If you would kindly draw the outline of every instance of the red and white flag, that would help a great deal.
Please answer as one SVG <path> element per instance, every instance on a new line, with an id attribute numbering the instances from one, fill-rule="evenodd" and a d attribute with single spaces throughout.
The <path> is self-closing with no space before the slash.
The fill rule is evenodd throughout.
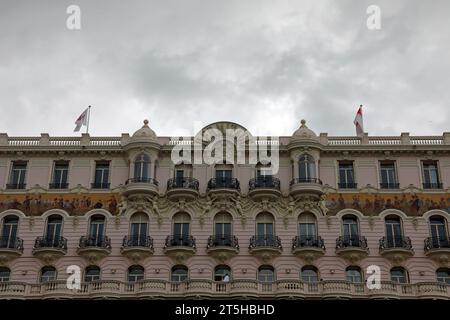
<path id="1" fill-rule="evenodd" d="M 357 136 L 361 136 L 364 135 L 363 122 L 362 106 L 361 104 L 355 116 L 354 123 L 356 128 L 356 132 Z"/>
<path id="2" fill-rule="evenodd" d="M 86 126 L 88 122 L 88 118 L 89 108 L 88 106 L 83 112 L 77 119 L 75 122 L 76 126 L 74 130 L 74 132 L 76 132 L 80 131 L 81 128 L 84 124 Z"/>

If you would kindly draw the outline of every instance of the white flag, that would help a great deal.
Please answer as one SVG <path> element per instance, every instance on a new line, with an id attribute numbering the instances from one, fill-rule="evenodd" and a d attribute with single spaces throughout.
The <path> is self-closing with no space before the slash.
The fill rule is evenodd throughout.
<path id="1" fill-rule="evenodd" d="M 83 112 L 78 118 L 75 122 L 76 126 L 74 130 L 74 132 L 76 132 L 80 131 L 81 128 L 84 124 L 85 126 L 87 125 L 88 115 L 89 108 L 83 111 Z"/>
<path id="2" fill-rule="evenodd" d="M 355 117 L 354 122 L 356 128 L 356 132 L 357 136 L 361 136 L 364 134 L 363 123 L 362 105 L 360 105 L 360 106 Z"/>

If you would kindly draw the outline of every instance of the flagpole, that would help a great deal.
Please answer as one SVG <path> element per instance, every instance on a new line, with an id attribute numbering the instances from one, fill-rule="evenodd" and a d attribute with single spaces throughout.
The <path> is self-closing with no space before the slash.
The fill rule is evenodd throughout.
<path id="1" fill-rule="evenodd" d="M 89 104 L 88 109 L 88 116 L 86 129 L 86 133 L 88 133 L 89 127 L 90 117 L 90 113 L 91 107 Z"/>

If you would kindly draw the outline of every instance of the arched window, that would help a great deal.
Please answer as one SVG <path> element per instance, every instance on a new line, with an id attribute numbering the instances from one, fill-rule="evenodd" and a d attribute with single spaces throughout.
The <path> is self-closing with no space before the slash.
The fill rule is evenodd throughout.
<path id="1" fill-rule="evenodd" d="M 141 266 L 137 265 L 133 265 L 128 268 L 128 282 L 136 282 L 144 279 L 144 268 Z"/>
<path id="2" fill-rule="evenodd" d="M 430 224 L 432 243 L 433 247 L 437 248 L 444 247 L 448 247 L 449 245 L 448 232 L 447 233 L 446 220 L 441 216 L 433 216 L 431 217 L 430 218 Z"/>
<path id="3" fill-rule="evenodd" d="M 440 282 L 448 284 L 450 284 L 450 269 L 448 268 L 438 268 L 436 272 L 437 281 Z"/>
<path id="4" fill-rule="evenodd" d="M 51 266 L 46 266 L 41 269 L 40 278 L 40 282 L 43 283 L 51 281 L 55 281 L 57 277 L 57 273 L 55 268 Z"/>
<path id="5" fill-rule="evenodd" d="M 258 268 L 258 281 L 263 282 L 274 282 L 275 280 L 275 275 L 274 268 L 271 266 L 267 265 L 263 265 Z"/>
<path id="6" fill-rule="evenodd" d="M 150 160 L 149 156 L 143 153 L 138 155 L 135 159 L 134 166 L 134 178 L 136 182 L 147 182 L 147 181 L 150 177 Z"/>
<path id="7" fill-rule="evenodd" d="M 267 212 L 262 212 L 257 215 L 256 220 L 256 246 L 273 246 L 275 240 L 274 227 L 274 219 L 273 215 Z"/>
<path id="8" fill-rule="evenodd" d="M 94 215 L 90 218 L 89 233 L 89 241 L 91 242 L 90 246 L 96 246 L 101 247 L 105 239 L 105 217 L 102 215 Z"/>
<path id="9" fill-rule="evenodd" d="M 353 283 L 362 283 L 363 281 L 362 273 L 360 267 L 356 266 L 350 266 L 346 268 L 346 280 Z"/>
<path id="10" fill-rule="evenodd" d="M 0 282 L 6 282 L 10 281 L 10 269 L 6 267 L 0 267 Z"/>
<path id="11" fill-rule="evenodd" d="M 3 221 L 2 232 L 0 242 L 0 248 L 15 248 L 17 244 L 17 239 L 18 225 L 19 219 L 17 216 L 13 215 L 9 215 L 5 217 L 4 216 Z"/>
<path id="12" fill-rule="evenodd" d="M 130 237 L 129 242 L 131 246 L 146 246 L 147 242 L 148 230 L 148 215 L 142 212 L 138 212 L 133 214 L 131 218 L 130 229 Z"/>
<path id="13" fill-rule="evenodd" d="M 395 267 L 390 270 L 391 281 L 399 283 L 408 283 L 408 276 L 406 270 L 402 267 Z"/>
<path id="14" fill-rule="evenodd" d="M 85 270 L 85 274 L 84 281 L 86 282 L 90 282 L 100 280 L 100 268 L 96 266 L 88 266 Z"/>
<path id="15" fill-rule="evenodd" d="M 343 239 L 346 246 L 359 246 L 359 234 L 358 221 L 355 215 L 344 215 L 342 219 L 343 227 Z"/>
<path id="16" fill-rule="evenodd" d="M 178 212 L 180 213 L 175 214 L 173 218 L 173 233 L 172 246 L 191 246 L 190 235 L 190 223 L 191 219 L 188 213 L 182 212 Z"/>
<path id="17" fill-rule="evenodd" d="M 303 246 L 313 245 L 317 238 L 317 221 L 315 215 L 309 212 L 304 212 L 299 215 L 298 220 L 298 233 L 300 241 L 300 245 Z"/>
<path id="18" fill-rule="evenodd" d="M 171 281 L 175 282 L 179 282 L 186 281 L 188 278 L 188 269 L 186 266 L 180 265 L 176 265 L 178 266 L 174 266 L 171 271 Z"/>
<path id="19" fill-rule="evenodd" d="M 214 277 L 214 281 L 223 281 L 227 282 L 231 280 L 231 268 L 225 265 L 220 265 L 215 267 Z"/>
<path id="20" fill-rule="evenodd" d="M 219 246 L 231 246 L 232 228 L 232 217 L 229 213 L 225 212 L 219 212 L 214 218 L 214 238 L 215 242 L 214 245 Z"/>
<path id="21" fill-rule="evenodd" d="M 390 247 L 402 247 L 403 245 L 403 235 L 400 217 L 399 217 L 395 215 L 390 215 L 385 218 L 386 234 L 387 246 Z"/>
<path id="22" fill-rule="evenodd" d="M 301 277 L 302 281 L 309 283 L 314 283 L 318 282 L 318 271 L 316 267 L 314 266 L 304 266 L 301 270 Z"/>
<path id="23" fill-rule="evenodd" d="M 47 222 L 45 238 L 47 248 L 48 247 L 58 247 L 59 245 L 62 233 L 62 226 L 63 220 L 62 216 L 58 215 L 52 215 L 48 217 Z"/>
<path id="24" fill-rule="evenodd" d="M 299 159 L 298 166 L 299 164 L 299 182 L 310 182 L 311 180 L 316 178 L 315 162 L 313 157 L 308 154 L 303 154 Z"/>

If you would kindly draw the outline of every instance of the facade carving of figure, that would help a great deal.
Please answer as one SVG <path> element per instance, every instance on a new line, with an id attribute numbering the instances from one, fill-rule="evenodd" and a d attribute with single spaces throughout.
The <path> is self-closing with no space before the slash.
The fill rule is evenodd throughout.
<path id="1" fill-rule="evenodd" d="M 129 207 L 128 200 L 125 196 L 122 196 L 121 200 L 117 207 L 118 209 L 118 214 L 120 215 L 124 215 L 128 208 Z"/>
<path id="2" fill-rule="evenodd" d="M 213 201 L 209 195 L 206 198 L 206 203 L 203 209 L 202 216 L 206 216 L 210 211 L 211 210 L 213 205 Z"/>
<path id="3" fill-rule="evenodd" d="M 328 211 L 328 209 L 326 203 L 326 196 L 327 195 L 323 194 L 320 197 L 320 199 L 318 205 L 323 214 L 326 215 Z"/>
<path id="4" fill-rule="evenodd" d="M 236 210 L 240 216 L 244 216 L 243 211 L 241 203 L 241 196 L 238 195 L 233 201 L 235 205 Z"/>

